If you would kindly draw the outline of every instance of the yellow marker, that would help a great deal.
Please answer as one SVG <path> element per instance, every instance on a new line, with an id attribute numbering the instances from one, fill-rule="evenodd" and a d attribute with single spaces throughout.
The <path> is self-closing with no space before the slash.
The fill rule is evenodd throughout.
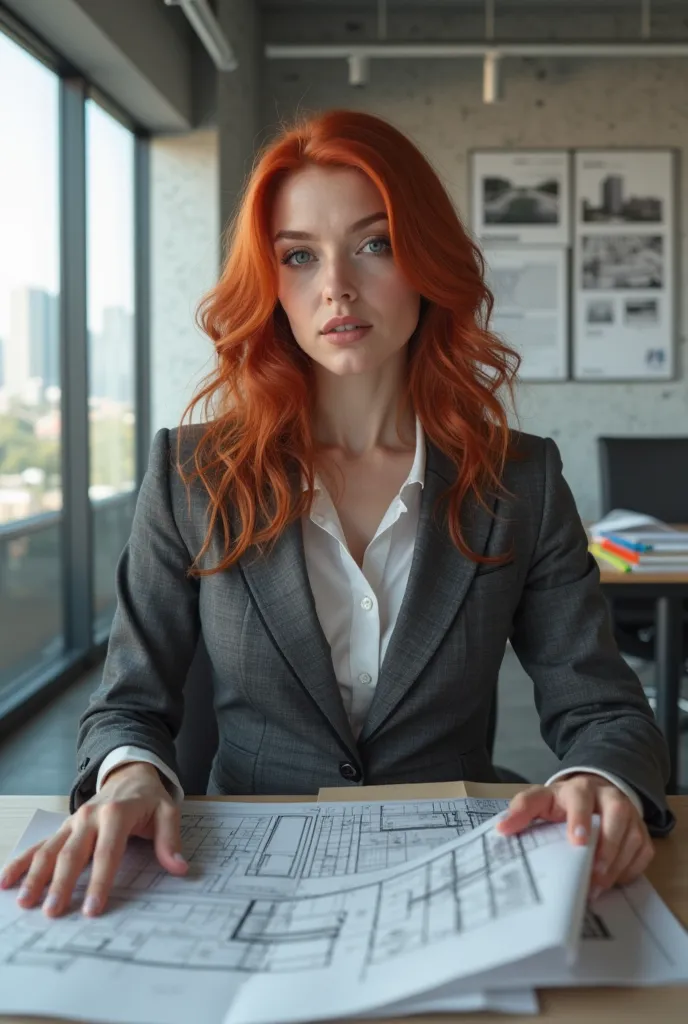
<path id="1" fill-rule="evenodd" d="M 632 571 L 632 566 L 621 557 L 603 548 L 598 544 L 594 543 L 589 545 L 589 549 L 598 560 L 606 561 L 620 571 L 624 572 L 628 572 Z"/>

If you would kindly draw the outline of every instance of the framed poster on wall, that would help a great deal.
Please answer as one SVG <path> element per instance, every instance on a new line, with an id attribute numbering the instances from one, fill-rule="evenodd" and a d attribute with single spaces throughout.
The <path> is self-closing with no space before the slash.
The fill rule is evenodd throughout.
<path id="1" fill-rule="evenodd" d="M 486 282 L 493 293 L 495 302 L 490 328 L 522 356 L 519 378 L 525 381 L 557 381 L 569 379 L 568 251 L 562 247 L 522 246 L 512 248 L 487 246 L 483 246 L 486 263 Z"/>
<path id="2" fill-rule="evenodd" d="M 664 380 L 675 375 L 675 153 L 669 149 L 656 150 L 582 150 L 575 153 L 574 236 L 573 277 L 574 296 L 573 375 L 577 380 Z"/>
<path id="3" fill-rule="evenodd" d="M 570 245 L 570 157 L 568 151 L 556 150 L 492 151 L 480 150 L 471 152 L 471 203 L 473 232 L 481 242 L 493 242 L 505 245 L 523 244 Z"/>

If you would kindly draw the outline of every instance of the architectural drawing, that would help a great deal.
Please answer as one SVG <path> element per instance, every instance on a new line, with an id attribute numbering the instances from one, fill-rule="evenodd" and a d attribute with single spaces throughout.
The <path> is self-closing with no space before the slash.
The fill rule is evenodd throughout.
<path id="1" fill-rule="evenodd" d="M 121 873 L 109 913 L 90 922 L 77 912 L 50 922 L 40 911 L 21 913 L 0 929 L 0 965 L 37 966 L 63 972 L 90 959 L 193 971 L 288 972 L 326 968 L 355 951 L 361 958 L 361 977 L 372 966 L 472 930 L 539 902 L 538 888 L 528 863 L 527 851 L 547 841 L 548 832 L 536 832 L 522 837 L 503 837 L 493 831 L 478 833 L 472 841 L 437 854 L 418 866 L 410 865 L 384 881 L 359 883 L 321 895 L 257 898 L 232 891 L 232 868 L 236 861 L 227 851 L 237 848 L 242 856 L 252 849 L 249 871 L 276 870 L 284 877 L 305 861 L 306 837 L 312 834 L 317 815 L 294 814 L 272 823 L 271 829 L 259 818 L 239 818 L 235 828 L 218 827 L 213 814 L 185 822 L 200 852 L 191 878 L 179 879 L 155 871 L 148 851 L 134 849 Z M 268 832 L 278 843 L 274 852 L 264 840 Z M 226 874 L 219 865 L 225 856 L 230 873 Z"/>
<path id="2" fill-rule="evenodd" d="M 217 804 L 211 810 L 202 802 L 187 802 L 181 820 L 182 847 L 190 868 L 183 879 L 166 873 L 151 854 L 149 842 L 132 838 L 116 878 L 110 914 L 90 922 L 77 912 L 50 923 L 40 913 L 22 914 L 9 924 L 0 925 L 0 964 L 40 964 L 64 970 L 81 957 L 201 969 L 278 970 L 298 960 L 309 967 L 330 962 L 346 921 L 347 907 L 329 899 L 289 901 L 301 880 L 351 876 L 403 864 L 475 828 L 503 809 L 506 801 L 463 798 L 451 800 L 353 804 L 342 803 L 289 805 Z M 86 871 L 75 887 L 74 906 L 80 905 L 89 878 Z M 381 936 L 388 924 L 380 921 Z M 380 939 L 381 950 L 389 939 Z"/>

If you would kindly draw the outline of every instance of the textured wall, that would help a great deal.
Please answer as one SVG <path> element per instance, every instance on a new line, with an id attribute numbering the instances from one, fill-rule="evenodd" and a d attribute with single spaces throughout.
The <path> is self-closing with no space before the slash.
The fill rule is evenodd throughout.
<path id="1" fill-rule="evenodd" d="M 152 142 L 151 165 L 152 204 L 151 223 L 152 276 L 151 372 L 152 376 L 152 433 L 163 426 L 172 427 L 178 424 L 182 412 L 200 378 L 211 369 L 212 348 L 209 341 L 193 324 L 198 299 L 217 281 L 219 254 L 219 197 L 217 132 L 208 130 L 177 137 L 159 137 Z"/>
<path id="2" fill-rule="evenodd" d="M 468 150 L 478 147 L 672 146 L 684 151 L 688 145 L 688 61 L 676 60 L 511 60 L 505 67 L 505 102 L 492 107 L 481 103 L 481 67 L 478 61 L 418 60 L 373 62 L 370 85 L 359 90 L 348 87 L 345 61 L 268 61 L 264 86 L 264 119 L 271 124 L 297 110 L 345 106 L 369 110 L 393 121 L 417 142 L 442 176 L 459 210 L 468 218 Z M 567 475 L 584 519 L 597 516 L 599 496 L 595 438 L 602 433 L 688 433 L 688 386 L 685 375 L 685 308 L 679 309 L 678 380 L 667 384 L 521 384 L 517 400 L 522 429 L 554 437 L 560 446 Z M 678 254 L 680 271 L 679 298 L 680 305 L 688 265 L 686 247 L 686 152 L 681 153 Z M 358 28 L 330 19 L 324 25 L 311 18 L 306 31 L 310 40 L 361 37 Z M 266 41 L 295 40 L 294 23 L 280 17 L 265 28 Z M 397 23 L 396 38 L 419 38 L 421 23 Z M 558 21 L 556 33 L 574 38 L 589 35 L 584 24 L 567 26 Z M 460 38 L 456 25 L 443 24 L 453 38 Z M 543 34 L 541 24 L 532 23 L 529 34 Z M 686 35 L 686 24 L 676 22 L 677 34 Z M 529 32 L 528 24 L 517 26 L 521 38 Z"/>

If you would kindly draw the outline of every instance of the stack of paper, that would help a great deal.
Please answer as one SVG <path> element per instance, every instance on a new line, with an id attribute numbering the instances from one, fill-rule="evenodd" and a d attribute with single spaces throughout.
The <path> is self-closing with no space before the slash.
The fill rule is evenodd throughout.
<path id="1" fill-rule="evenodd" d="M 473 798 L 453 799 L 269 804 L 185 802 L 182 817 L 182 840 L 191 871 L 185 878 L 172 877 L 160 869 L 148 842 L 131 840 L 108 910 L 100 918 L 86 919 L 78 912 L 88 874 L 82 876 L 72 914 L 50 920 L 39 909 L 20 910 L 14 891 L 0 891 L 0 1013 L 41 1014 L 127 1024 L 185 1024 L 198 1018 L 209 1024 L 283 1024 L 348 1016 L 382 1016 L 481 1008 L 534 1013 L 536 986 L 584 984 L 654 984 L 688 980 L 688 939 L 646 881 L 610 894 L 585 911 L 593 847 L 572 847 L 562 825 L 539 825 L 517 837 L 503 838 L 494 826 L 506 802 Z M 37 812 L 17 848 L 23 849 L 53 832 L 65 816 Z"/>
<path id="2" fill-rule="evenodd" d="M 592 543 L 590 548 L 597 558 L 624 572 L 653 573 L 688 573 L 688 532 L 676 529 L 650 516 L 623 510 L 614 510 L 590 528 Z"/>

